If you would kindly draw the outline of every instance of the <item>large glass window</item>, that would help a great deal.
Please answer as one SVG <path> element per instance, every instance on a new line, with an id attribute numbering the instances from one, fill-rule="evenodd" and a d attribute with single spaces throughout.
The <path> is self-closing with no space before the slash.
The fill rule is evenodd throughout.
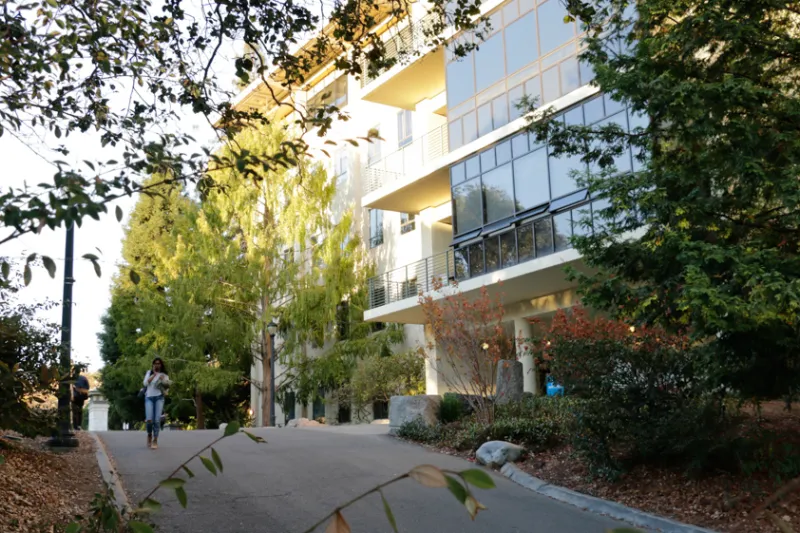
<path id="1" fill-rule="evenodd" d="M 514 202 L 513 179 L 512 168 L 510 164 L 506 164 L 494 170 L 483 174 L 483 191 L 485 211 L 485 222 L 488 223 L 510 216 L 514 214 Z"/>
<path id="2" fill-rule="evenodd" d="M 383 244 L 383 211 L 378 209 L 372 209 L 369 211 L 370 227 L 370 247 L 373 248 Z"/>
<path id="3" fill-rule="evenodd" d="M 459 234 L 481 227 L 483 222 L 482 217 L 481 186 L 480 179 L 473 179 L 463 184 L 453 188 L 453 201 L 455 205 L 456 227 L 455 231 Z"/>
<path id="4" fill-rule="evenodd" d="M 474 81 L 473 59 L 470 54 L 466 57 L 457 59 L 447 65 L 447 81 L 446 85 L 448 106 L 452 107 L 463 102 L 475 94 Z"/>
<path id="5" fill-rule="evenodd" d="M 409 110 L 403 110 L 398 112 L 397 118 L 398 140 L 398 147 L 403 147 L 411 143 L 413 139 L 412 112 Z"/>
<path id="6" fill-rule="evenodd" d="M 514 180 L 516 195 L 516 207 L 519 212 L 547 203 L 550 199 L 550 194 L 548 177 L 547 154 L 546 149 L 540 149 L 514 161 Z"/>
<path id="7" fill-rule="evenodd" d="M 574 22 L 565 23 L 564 19 L 568 14 L 567 10 L 562 4 L 560 0 L 550 0 L 538 7 L 538 31 L 542 54 L 546 54 L 564 44 L 575 37 L 575 27 Z"/>
<path id="8" fill-rule="evenodd" d="M 489 87 L 503 78 L 505 74 L 503 52 L 503 35 L 501 31 L 479 45 L 479 47 L 475 52 L 475 75 L 477 83 L 477 91 L 479 92 Z"/>
<path id="9" fill-rule="evenodd" d="M 342 75 L 334 80 L 330 83 L 321 87 L 314 96 L 309 99 L 307 105 L 307 109 L 312 109 L 327 106 L 335 106 L 341 109 L 346 105 L 348 100 L 347 87 L 347 75 Z"/>
<path id="10" fill-rule="evenodd" d="M 513 73 L 537 59 L 538 55 L 538 46 L 536 34 L 536 15 L 534 11 L 519 19 L 507 26 L 505 32 L 506 46 L 505 50 L 508 72 Z"/>

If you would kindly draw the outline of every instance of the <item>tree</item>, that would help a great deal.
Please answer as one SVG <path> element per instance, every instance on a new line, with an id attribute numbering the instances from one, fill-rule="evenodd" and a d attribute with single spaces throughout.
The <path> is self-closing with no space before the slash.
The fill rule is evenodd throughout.
<path id="1" fill-rule="evenodd" d="M 416 351 L 408 351 L 392 355 L 376 354 L 363 358 L 358 364 L 353 374 L 350 386 L 350 397 L 346 399 L 352 402 L 358 417 L 362 417 L 372 404 L 379 401 L 388 403 L 392 396 L 425 394 L 425 384 L 424 357 Z"/>
<path id="2" fill-rule="evenodd" d="M 89 216 L 98 218 L 112 199 L 159 186 L 148 177 L 159 174 L 163 184 L 192 181 L 213 185 L 207 170 L 209 158 L 217 168 L 238 168 L 243 179 L 257 178 L 260 169 L 292 165 L 307 149 L 299 137 L 269 153 L 252 154 L 229 142 L 246 127 L 269 124 L 271 119 L 260 110 L 234 109 L 234 94 L 216 74 L 231 69 L 244 84 L 260 78 L 272 92 L 272 103 L 283 105 L 281 90 L 302 88 L 312 69 L 333 61 L 340 72 L 356 75 L 379 72 L 410 55 L 389 53 L 375 31 L 382 20 L 400 20 L 410 11 L 407 0 L 354 0 L 327 6 L 267 2 L 262 0 L 233 0 L 200 7 L 178 0 L 163 3 L 157 13 L 149 0 L 80 0 L 69 2 L 12 0 L 4 3 L 0 16 L 0 135 L 12 135 L 33 148 L 67 155 L 69 136 L 81 135 L 83 143 L 94 142 L 96 159 L 76 166 L 57 160 L 54 180 L 26 189 L 14 189 L 0 196 L 0 222 L 11 231 L 0 239 L 0 244 L 46 226 L 52 228 Z M 441 44 L 444 27 L 471 28 L 478 7 L 464 0 L 453 3 L 437 0 L 431 5 L 437 19 L 424 28 L 427 42 Z M 192 146 L 197 142 L 181 129 L 182 111 L 205 118 L 228 149 L 222 158 Z M 319 127 L 322 134 L 341 113 L 335 106 L 307 111 L 295 108 L 301 128 Z M 243 45 L 262 54 L 240 53 L 231 66 L 225 63 L 227 48 L 241 49 Z M 46 132 L 51 142 L 35 143 Z M 474 45 L 459 44 L 461 54 Z"/>
<path id="3" fill-rule="evenodd" d="M 706 374 L 717 384 L 729 386 L 753 396 L 793 395 L 797 390 L 800 362 L 797 292 L 800 269 L 798 250 L 800 143 L 800 101 L 796 89 L 800 72 L 796 5 L 780 0 L 735 0 L 720 2 L 649 0 L 569 1 L 569 10 L 587 27 L 586 50 L 581 56 L 596 72 L 595 84 L 619 106 L 628 108 L 630 130 L 616 126 L 566 126 L 551 119 L 552 113 L 536 113 L 530 128 L 541 138 L 547 137 L 556 153 L 579 154 L 595 171 L 582 180 L 593 196 L 608 202 L 591 234 L 574 240 L 594 274 L 575 273 L 585 303 L 635 323 L 664 326 L 672 331 L 687 330 L 704 349 Z M 619 173 L 614 162 L 632 149 L 636 172 Z"/>

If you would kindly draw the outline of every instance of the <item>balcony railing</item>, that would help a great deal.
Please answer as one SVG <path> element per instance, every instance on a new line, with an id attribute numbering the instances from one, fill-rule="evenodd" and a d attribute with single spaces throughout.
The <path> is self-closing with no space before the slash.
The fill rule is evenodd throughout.
<path id="1" fill-rule="evenodd" d="M 427 293 L 435 288 L 435 279 L 445 284 L 455 280 L 462 281 L 549 255 L 571 248 L 571 238 L 573 234 L 584 234 L 591 229 L 586 228 L 582 221 L 591 215 L 591 204 L 584 204 L 571 210 L 533 220 L 510 228 L 502 233 L 485 238 L 477 242 L 438 254 L 369 279 L 369 308 L 373 309 L 395 302 L 411 298 L 418 298 L 420 293 Z"/>
<path id="2" fill-rule="evenodd" d="M 369 193 L 379 189 L 403 177 L 421 169 L 433 161 L 449 152 L 448 131 L 447 124 L 443 124 L 379 160 L 366 166 L 363 171 L 365 179 L 365 192 Z"/>
<path id="3" fill-rule="evenodd" d="M 431 34 L 435 20 L 432 12 L 419 19 L 411 22 L 384 42 L 386 52 L 384 58 L 389 59 L 395 59 L 399 62 L 405 61 L 410 56 L 423 49 Z M 363 74 L 361 78 L 361 88 L 365 87 L 375 80 L 388 69 L 381 69 L 373 76 L 369 76 L 369 63 L 368 59 L 363 59 L 361 65 Z"/>

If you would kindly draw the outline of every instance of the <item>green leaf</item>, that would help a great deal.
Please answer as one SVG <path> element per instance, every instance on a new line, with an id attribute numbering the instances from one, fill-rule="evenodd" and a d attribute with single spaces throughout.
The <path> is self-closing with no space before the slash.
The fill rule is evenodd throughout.
<path id="1" fill-rule="evenodd" d="M 176 488 L 181 487 L 185 484 L 185 480 L 180 478 L 176 478 L 172 477 L 164 480 L 159 483 L 159 485 L 165 488 L 172 489 Z"/>
<path id="2" fill-rule="evenodd" d="M 235 422 L 231 422 L 226 426 L 224 434 L 226 438 L 227 437 L 233 435 L 239 432 L 240 426 L 239 422 L 233 421 Z"/>
<path id="3" fill-rule="evenodd" d="M 398 533 L 397 525 L 392 511 L 382 491 L 379 491 L 387 518 L 395 533 Z"/>
<path id="4" fill-rule="evenodd" d="M 7 280 L 9 278 L 10 272 L 10 264 L 5 261 L 3 261 L 1 266 L 0 269 L 2 273 L 3 278 Z"/>
<path id="5" fill-rule="evenodd" d="M 445 475 L 447 486 L 450 491 L 462 505 L 466 500 L 468 495 L 466 490 L 462 484 L 457 480 L 451 476 Z"/>
<path id="6" fill-rule="evenodd" d="M 149 525 L 142 522 L 136 521 L 130 521 L 128 524 L 129 528 L 131 529 L 133 533 L 154 533 L 153 528 Z"/>
<path id="7" fill-rule="evenodd" d="M 81 527 L 78 523 L 74 522 L 72 522 L 65 528 L 65 533 L 79 533 L 81 529 Z"/>
<path id="8" fill-rule="evenodd" d="M 151 498 L 148 498 L 141 502 L 141 507 L 146 510 L 150 512 L 157 512 L 161 510 L 162 506 L 159 502 Z"/>
<path id="9" fill-rule="evenodd" d="M 199 456 L 202 463 L 206 468 L 208 470 L 214 475 L 216 476 L 217 475 L 217 471 L 215 466 L 213 462 L 209 459 L 203 456 Z"/>
<path id="10" fill-rule="evenodd" d="M 97 261 L 92 261 L 92 264 L 96 273 L 97 277 L 101 277 L 102 274 L 100 265 L 99 264 Z"/>
<path id="11" fill-rule="evenodd" d="M 461 477 L 468 483 L 480 489 L 491 489 L 497 487 L 489 474 L 483 470 L 479 469 L 470 469 L 460 472 Z"/>
<path id="12" fill-rule="evenodd" d="M 137 285 L 140 283 L 141 279 L 139 275 L 136 271 L 132 270 L 130 270 L 129 275 L 130 279 L 133 283 Z"/>
<path id="13" fill-rule="evenodd" d="M 58 6 L 57 0 L 47 0 L 47 2 L 51 7 L 55 8 L 59 7 Z"/>
<path id="14" fill-rule="evenodd" d="M 189 478 L 191 478 L 195 477 L 194 473 L 186 466 L 185 465 L 181 468 L 185 471 Z"/>
<path id="15" fill-rule="evenodd" d="M 30 267 L 27 263 L 24 268 L 24 274 L 23 278 L 25 287 L 29 285 L 32 279 L 32 272 Z"/>
<path id="16" fill-rule="evenodd" d="M 214 448 L 212 448 L 211 451 L 212 458 L 214 462 L 220 473 L 224 471 L 220 456 Z"/>
<path id="17" fill-rule="evenodd" d="M 0 465 L 3 465 L 5 463 L 5 459 L 3 455 L 0 455 Z"/>
<path id="18" fill-rule="evenodd" d="M 116 206 L 115 211 L 115 215 L 118 222 L 121 222 L 123 217 L 123 212 L 120 206 Z"/>
<path id="19" fill-rule="evenodd" d="M 175 489 L 175 493 L 178 500 L 182 507 L 185 508 L 187 507 L 187 494 L 184 488 L 183 487 L 179 487 Z"/>
<path id="20" fill-rule="evenodd" d="M 249 438 L 255 442 L 260 443 L 267 443 L 267 441 L 263 438 L 259 436 L 253 434 L 247 431 L 243 431 Z"/>
<path id="21" fill-rule="evenodd" d="M 46 256 L 42 256 L 43 263 L 51 278 L 55 277 L 56 270 L 56 266 L 54 261 L 50 257 Z"/>

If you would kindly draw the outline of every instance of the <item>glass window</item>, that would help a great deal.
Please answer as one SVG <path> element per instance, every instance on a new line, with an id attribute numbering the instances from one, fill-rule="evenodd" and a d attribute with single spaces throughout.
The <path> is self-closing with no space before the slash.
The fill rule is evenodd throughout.
<path id="1" fill-rule="evenodd" d="M 412 114 L 411 110 L 403 110 L 397 113 L 398 143 L 398 147 L 402 147 L 411 143 L 413 139 Z"/>
<path id="2" fill-rule="evenodd" d="M 382 244 L 383 244 L 383 211 L 378 209 L 372 209 L 369 211 L 370 227 L 370 247 L 373 248 Z"/>
<path id="3" fill-rule="evenodd" d="M 510 216 L 514 214 L 513 190 L 513 180 L 511 164 L 507 164 L 494 170 L 483 174 L 482 178 L 483 184 L 483 191 L 485 211 L 485 222 L 489 223 Z"/>
<path id="4" fill-rule="evenodd" d="M 401 213 L 401 234 L 405 234 L 415 230 L 415 213 Z"/>
<path id="5" fill-rule="evenodd" d="M 506 94 L 494 99 L 492 103 L 493 124 L 494 130 L 505 125 L 509 122 L 508 106 L 507 105 Z"/>
<path id="6" fill-rule="evenodd" d="M 463 136 L 463 143 L 467 144 L 477 139 L 478 137 L 476 126 L 476 113 L 473 111 L 464 115 L 462 119 L 464 131 Z"/>
<path id="7" fill-rule="evenodd" d="M 466 175 L 468 179 L 480 175 L 480 162 L 478 156 L 474 156 L 466 161 Z"/>
<path id="8" fill-rule="evenodd" d="M 578 106 L 564 113 L 564 119 L 567 126 L 579 125 L 583 125 L 583 114 L 582 107 Z"/>
<path id="9" fill-rule="evenodd" d="M 488 103 L 478 108 L 478 135 L 482 136 L 489 133 L 493 130 L 492 123 L 492 117 L 491 104 Z"/>
<path id="10" fill-rule="evenodd" d="M 463 144 L 462 126 L 461 119 L 457 119 L 449 123 L 449 130 L 448 135 L 450 150 L 454 150 L 462 146 Z"/>
<path id="11" fill-rule="evenodd" d="M 592 233 L 592 221 L 590 203 L 583 206 L 572 210 L 572 227 L 573 235 L 580 236 L 588 235 Z"/>
<path id="12" fill-rule="evenodd" d="M 515 265 L 517 263 L 516 250 L 516 238 L 515 231 L 512 230 L 500 235 L 500 252 L 501 266 L 504 268 Z"/>
<path id="13" fill-rule="evenodd" d="M 523 85 L 519 85 L 511 89 L 508 94 L 509 98 L 510 108 L 510 120 L 514 120 L 522 116 L 522 110 L 519 109 L 519 104 L 520 104 L 524 94 L 524 90 Z"/>
<path id="14" fill-rule="evenodd" d="M 534 108 L 540 107 L 544 102 L 542 97 L 542 93 L 540 80 L 539 76 L 537 76 L 525 82 L 525 89 L 524 93 L 529 97 L 529 101 L 533 103 Z"/>
<path id="15" fill-rule="evenodd" d="M 513 0 L 507 4 L 503 8 L 503 15 L 504 23 L 507 25 L 513 21 L 518 17 L 518 8 L 516 0 Z"/>
<path id="16" fill-rule="evenodd" d="M 534 251 L 533 232 L 533 228 L 531 224 L 527 224 L 523 226 L 520 226 L 517 230 L 517 237 L 518 257 L 520 262 L 521 262 L 531 259 L 535 256 Z"/>
<path id="17" fill-rule="evenodd" d="M 528 138 L 527 134 L 523 133 L 516 136 L 511 140 L 512 145 L 513 157 L 519 157 L 528 152 Z"/>
<path id="18" fill-rule="evenodd" d="M 511 158 L 511 144 L 509 140 L 495 146 L 496 158 L 497 164 L 502 164 L 508 162 Z"/>
<path id="19" fill-rule="evenodd" d="M 567 94 L 577 89 L 581 86 L 579 76 L 579 72 L 577 59 L 573 57 L 564 61 L 560 64 L 561 74 L 561 82 L 562 94 Z"/>
<path id="20" fill-rule="evenodd" d="M 455 276 L 457 280 L 462 280 L 468 278 L 468 255 L 466 249 L 461 248 L 454 250 Z"/>
<path id="21" fill-rule="evenodd" d="M 542 74 L 543 92 L 541 102 L 544 103 L 548 103 L 556 99 L 561 95 L 559 87 L 559 72 L 557 66 L 547 70 Z"/>
<path id="22" fill-rule="evenodd" d="M 478 243 L 467 246 L 469 258 L 468 256 L 469 264 L 469 276 L 473 277 L 484 273 L 484 260 L 482 243 Z"/>
<path id="23" fill-rule="evenodd" d="M 519 3 L 520 13 L 526 13 L 534 8 L 535 0 L 519 0 Z"/>
<path id="24" fill-rule="evenodd" d="M 491 272 L 500 268 L 500 256 L 499 241 L 498 237 L 493 237 L 485 239 L 484 243 L 486 267 L 486 272 Z"/>
<path id="25" fill-rule="evenodd" d="M 572 224 L 570 210 L 553 216 L 553 221 L 555 233 L 555 251 L 560 251 L 565 250 L 571 247 L 570 241 L 571 241 Z"/>
<path id="26" fill-rule="evenodd" d="M 475 51 L 475 75 L 477 82 L 477 92 L 484 90 L 503 78 L 505 74 L 503 55 L 503 48 L 502 33 L 498 33 L 485 41 L 479 45 L 479 49 Z"/>
<path id="27" fill-rule="evenodd" d="M 538 47 L 537 42 L 535 12 L 530 12 L 529 14 L 507 26 L 505 30 L 505 50 L 507 67 L 509 73 L 513 73 L 534 61 L 538 58 Z"/>
<path id="28" fill-rule="evenodd" d="M 456 234 L 460 234 L 481 227 L 483 222 L 482 217 L 482 209 L 480 183 L 480 179 L 475 179 L 453 188 L 453 201 L 455 205 L 456 229 Z"/>
<path id="29" fill-rule="evenodd" d="M 464 181 L 465 179 L 465 165 L 463 162 L 456 165 L 452 166 L 450 170 L 451 178 L 451 184 L 455 185 Z"/>
<path id="30" fill-rule="evenodd" d="M 492 169 L 496 166 L 495 161 L 495 153 L 494 149 L 488 149 L 480 154 L 481 168 L 485 171 Z"/>
<path id="31" fill-rule="evenodd" d="M 583 104 L 586 124 L 590 125 L 604 117 L 603 101 L 602 97 L 597 97 Z"/>
<path id="32" fill-rule="evenodd" d="M 605 229 L 608 224 L 609 219 L 604 215 L 603 211 L 611 207 L 610 200 L 603 198 L 593 201 L 591 205 L 592 213 L 593 227 L 596 229 L 601 230 Z"/>
<path id="33" fill-rule="evenodd" d="M 605 103 L 606 115 L 611 115 L 615 113 L 624 109 L 624 105 L 620 102 L 613 100 L 608 93 L 604 93 L 603 98 Z"/>
<path id="34" fill-rule="evenodd" d="M 538 17 L 539 37 L 541 45 L 541 54 L 543 55 L 555 49 L 564 44 L 574 37 L 574 23 L 565 23 L 563 18 L 569 14 L 559 0 L 550 0 L 538 8 Z"/>
<path id="35" fill-rule="evenodd" d="M 545 149 L 541 149 L 514 161 L 514 180 L 517 212 L 532 208 L 545 203 L 550 199 L 548 176 L 547 154 Z"/>
<path id="36" fill-rule="evenodd" d="M 559 157 L 553 156 L 549 156 L 549 161 L 550 183 L 552 198 L 557 198 L 577 190 L 578 186 L 574 177 L 573 178 L 574 171 L 585 172 L 585 166 L 581 160 L 581 155 L 573 155 L 563 154 Z"/>
<path id="37" fill-rule="evenodd" d="M 460 58 L 452 62 L 447 65 L 446 79 L 446 84 L 448 107 L 451 108 L 461 103 L 471 97 L 475 94 L 473 65 L 472 54 L 468 54 L 466 57 Z"/>
<path id="38" fill-rule="evenodd" d="M 534 221 L 534 232 L 535 238 L 536 256 L 540 257 L 554 253 L 553 252 L 553 241 L 552 222 L 550 217 L 545 218 Z"/>
<path id="39" fill-rule="evenodd" d="M 595 76 L 593 68 L 588 61 L 580 61 L 579 68 L 580 79 L 581 85 L 587 85 L 594 80 Z"/>

